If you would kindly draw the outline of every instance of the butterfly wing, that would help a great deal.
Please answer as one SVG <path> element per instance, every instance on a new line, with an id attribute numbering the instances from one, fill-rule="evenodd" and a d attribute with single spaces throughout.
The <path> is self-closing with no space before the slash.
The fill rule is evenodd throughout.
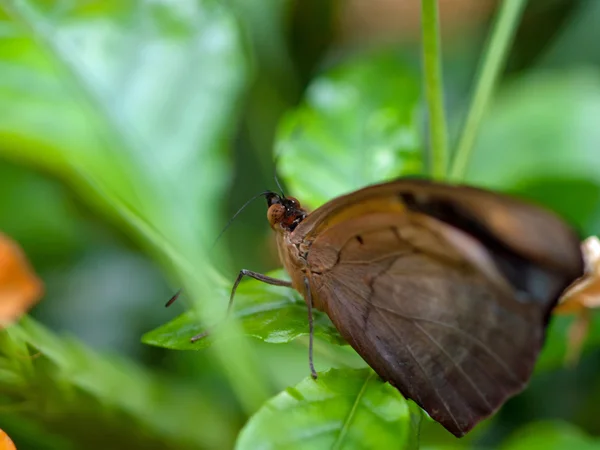
<path id="1" fill-rule="evenodd" d="M 560 293 L 581 271 L 579 248 L 572 234 L 558 219 L 536 208 L 516 202 L 528 214 L 539 215 L 537 233 L 561 235 L 562 242 L 575 242 L 561 261 L 555 261 L 541 248 L 520 249 L 515 243 L 528 242 L 522 237 L 505 236 L 483 219 L 493 212 L 473 210 L 447 196 L 429 193 L 417 201 L 404 190 L 403 197 L 396 190 L 392 196 L 369 197 L 370 209 L 356 214 L 349 211 L 360 206 L 355 201 L 324 216 L 325 224 L 317 219 L 308 230 L 321 226 L 319 233 L 306 240 L 310 287 L 315 306 L 325 310 L 341 334 L 377 373 L 415 401 L 453 434 L 461 436 L 482 419 L 493 413 L 509 397 L 522 390 L 530 376 L 543 341 L 548 317 Z M 534 231 L 527 220 L 519 229 L 527 234 Z M 495 204 L 478 203 L 483 210 Z M 564 260 L 576 261 L 569 266 Z"/>
<path id="2" fill-rule="evenodd" d="M 562 220 L 550 211 L 508 196 L 473 187 L 450 185 L 422 180 L 400 180 L 368 187 L 334 199 L 315 210 L 296 228 L 291 237 L 291 244 L 310 243 L 325 231 L 340 222 L 347 222 L 364 215 L 376 212 L 419 212 L 438 219 L 471 234 L 494 252 L 501 252 L 507 255 L 506 249 L 521 258 L 568 275 L 581 276 L 583 265 L 579 238 Z"/>

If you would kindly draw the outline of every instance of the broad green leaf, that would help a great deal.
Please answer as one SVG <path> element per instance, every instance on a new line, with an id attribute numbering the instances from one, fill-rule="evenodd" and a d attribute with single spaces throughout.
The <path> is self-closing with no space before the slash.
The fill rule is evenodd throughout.
<path id="1" fill-rule="evenodd" d="M 308 377 L 297 385 L 289 388 L 268 401 L 249 421 L 239 435 L 236 448 L 240 450 L 253 449 L 365 449 L 369 448 L 396 449 L 414 448 L 421 418 L 420 410 L 403 398 L 399 392 L 387 383 L 383 383 L 370 369 L 332 369 L 320 374 L 317 380 Z"/>
<path id="2" fill-rule="evenodd" d="M 600 77 L 595 71 L 582 71 L 559 73 L 539 73 L 517 80 L 498 92 L 495 104 L 491 107 L 481 131 L 466 179 L 470 183 L 516 194 L 521 197 L 529 198 L 553 209 L 579 228 L 585 236 L 600 233 L 600 160 L 598 146 L 600 139 L 600 128 L 597 121 L 600 116 Z"/>
<path id="3" fill-rule="evenodd" d="M 380 53 L 361 57 L 343 64 L 318 77 L 310 84 L 302 104 L 287 115 L 281 123 L 276 142 L 276 149 L 278 169 L 293 195 L 302 203 L 313 208 L 319 206 L 329 199 L 371 184 L 409 174 L 419 174 L 422 170 L 420 127 L 420 91 L 418 74 L 394 53 Z"/>
<path id="4" fill-rule="evenodd" d="M 231 115 L 245 79 L 245 63 L 235 23 L 226 10 L 211 2 L 204 2 L 201 7 L 189 0 L 170 4 L 131 1 L 94 1 L 81 4 L 43 6 L 44 2 L 7 2 L 6 12 L 13 19 L 2 22 L 3 34 L 0 49 L 0 104 L 2 151 L 5 155 L 49 168 L 73 181 L 87 182 L 110 203 L 147 222 L 164 234 L 185 231 L 191 227 L 174 223 L 184 210 L 188 220 L 213 227 L 215 198 L 224 186 L 224 162 L 218 151 L 231 130 Z"/>
<path id="5" fill-rule="evenodd" d="M 579 450 L 596 450 L 600 449 L 600 439 L 588 436 L 574 426 L 563 422 L 539 422 L 520 429 L 510 437 L 507 440 L 500 448 L 500 450 L 562 450 L 566 449 Z"/>
<path id="6" fill-rule="evenodd" d="M 220 201 L 227 183 L 225 148 L 235 130 L 237 104 L 246 86 L 247 62 L 237 22 L 222 2 L 186 0 L 165 2 L 127 0 L 95 0 L 84 2 L 49 2 L 33 0 L 6 0 L 0 12 L 0 156 L 37 166 L 58 176 L 93 206 L 128 229 L 184 287 L 197 306 L 199 320 L 216 307 L 211 289 L 222 281 L 209 264 L 206 255 L 207 240 L 215 236 Z M 250 348 L 244 341 L 237 341 L 235 348 L 225 348 L 226 343 L 218 343 L 214 354 L 226 366 L 231 382 L 243 404 L 252 410 L 268 395 Z"/>
<path id="7" fill-rule="evenodd" d="M 236 293 L 233 314 L 240 322 L 246 335 L 271 343 L 287 343 L 301 336 L 308 334 L 308 319 L 305 301 L 294 289 L 272 286 L 253 279 L 249 279 L 240 283 Z M 186 312 L 168 323 L 144 335 L 141 342 L 151 345 L 180 350 L 200 350 L 209 346 L 220 337 L 218 330 L 212 335 L 194 343 L 189 342 L 191 337 L 206 331 L 193 312 Z M 329 342 L 340 344 L 345 343 L 327 316 L 322 312 L 314 311 L 314 335 Z M 269 274 L 272 278 L 285 279 L 284 272 L 280 270 Z M 228 302 L 229 291 L 222 291 L 223 307 Z"/>
<path id="8" fill-rule="evenodd" d="M 53 432 L 69 437 L 70 442 L 77 443 L 76 448 L 146 448 L 163 449 L 170 448 L 193 449 L 208 447 L 223 448 L 231 444 L 229 440 L 234 433 L 233 424 L 222 418 L 231 413 L 190 385 L 175 385 L 133 363 L 114 356 L 101 355 L 71 339 L 58 337 L 31 319 L 25 317 L 20 323 L 0 332 L 0 423 L 3 413 L 9 412 L 24 421 L 32 420 L 45 425 Z M 194 426 L 199 419 L 204 427 Z"/>

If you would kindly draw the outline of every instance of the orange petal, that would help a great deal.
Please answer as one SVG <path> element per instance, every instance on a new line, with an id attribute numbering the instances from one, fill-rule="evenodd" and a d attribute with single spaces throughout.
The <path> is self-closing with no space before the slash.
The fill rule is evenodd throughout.
<path id="1" fill-rule="evenodd" d="M 578 313 L 584 310 L 600 307 L 600 240 L 594 236 L 585 240 L 582 244 L 582 251 L 585 262 L 585 271 L 584 275 L 567 288 L 563 294 L 554 312 L 558 314 L 565 314 Z"/>
<path id="2" fill-rule="evenodd" d="M 589 330 L 591 319 L 591 315 L 589 314 L 589 310 L 585 310 L 580 314 L 578 315 L 568 331 L 567 345 L 567 349 L 565 357 L 565 364 L 569 367 L 575 367 L 579 361 Z"/>
<path id="3" fill-rule="evenodd" d="M 0 429 L 0 450 L 16 450 L 16 448 L 13 442 L 12 441 L 5 432 Z"/>
<path id="4" fill-rule="evenodd" d="M 13 241 L 4 235 L 0 233 L 0 328 L 15 321 L 36 303 L 41 298 L 43 291 L 43 287 L 42 283 L 33 271 L 24 254 L 18 245 Z"/>

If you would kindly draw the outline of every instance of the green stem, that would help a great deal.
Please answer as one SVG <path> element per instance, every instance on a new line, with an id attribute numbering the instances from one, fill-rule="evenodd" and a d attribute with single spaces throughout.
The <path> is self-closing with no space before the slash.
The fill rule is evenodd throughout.
<path id="1" fill-rule="evenodd" d="M 438 0 L 422 0 L 422 22 L 423 44 L 424 80 L 428 110 L 429 122 L 431 175 L 437 179 L 442 179 L 446 176 L 448 162 L 447 129 L 444 111 L 444 105 L 442 79 L 441 52 L 439 30 Z"/>
<path id="2" fill-rule="evenodd" d="M 454 157 L 449 179 L 457 182 L 462 180 L 466 173 L 477 135 L 481 123 L 498 78 L 502 70 L 519 21 L 527 0 L 503 0 L 492 30 L 488 39 L 487 47 L 479 67 L 476 84 L 466 120 Z"/>

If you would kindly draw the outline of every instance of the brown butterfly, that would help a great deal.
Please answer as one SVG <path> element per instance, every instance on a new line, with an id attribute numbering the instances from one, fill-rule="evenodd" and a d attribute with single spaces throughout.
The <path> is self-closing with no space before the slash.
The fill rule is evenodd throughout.
<path id="1" fill-rule="evenodd" d="M 368 187 L 334 199 L 308 215 L 296 199 L 271 192 L 266 193 L 270 226 L 276 231 L 280 259 L 291 277 L 291 283 L 246 270 L 241 271 L 233 287 L 230 304 L 240 281 L 245 275 L 273 285 L 292 287 L 303 295 L 308 307 L 310 338 L 309 359 L 312 376 L 316 378 L 312 360 L 312 307 L 324 311 L 345 339 L 379 375 L 421 406 L 434 419 L 456 436 L 462 436 L 484 418 L 492 414 L 511 396 L 523 390 L 532 373 L 539 352 L 543 344 L 550 313 L 562 291 L 583 273 L 583 261 L 578 238 L 572 230 L 555 215 L 543 209 L 510 197 L 475 188 L 417 180 L 401 180 Z"/>

